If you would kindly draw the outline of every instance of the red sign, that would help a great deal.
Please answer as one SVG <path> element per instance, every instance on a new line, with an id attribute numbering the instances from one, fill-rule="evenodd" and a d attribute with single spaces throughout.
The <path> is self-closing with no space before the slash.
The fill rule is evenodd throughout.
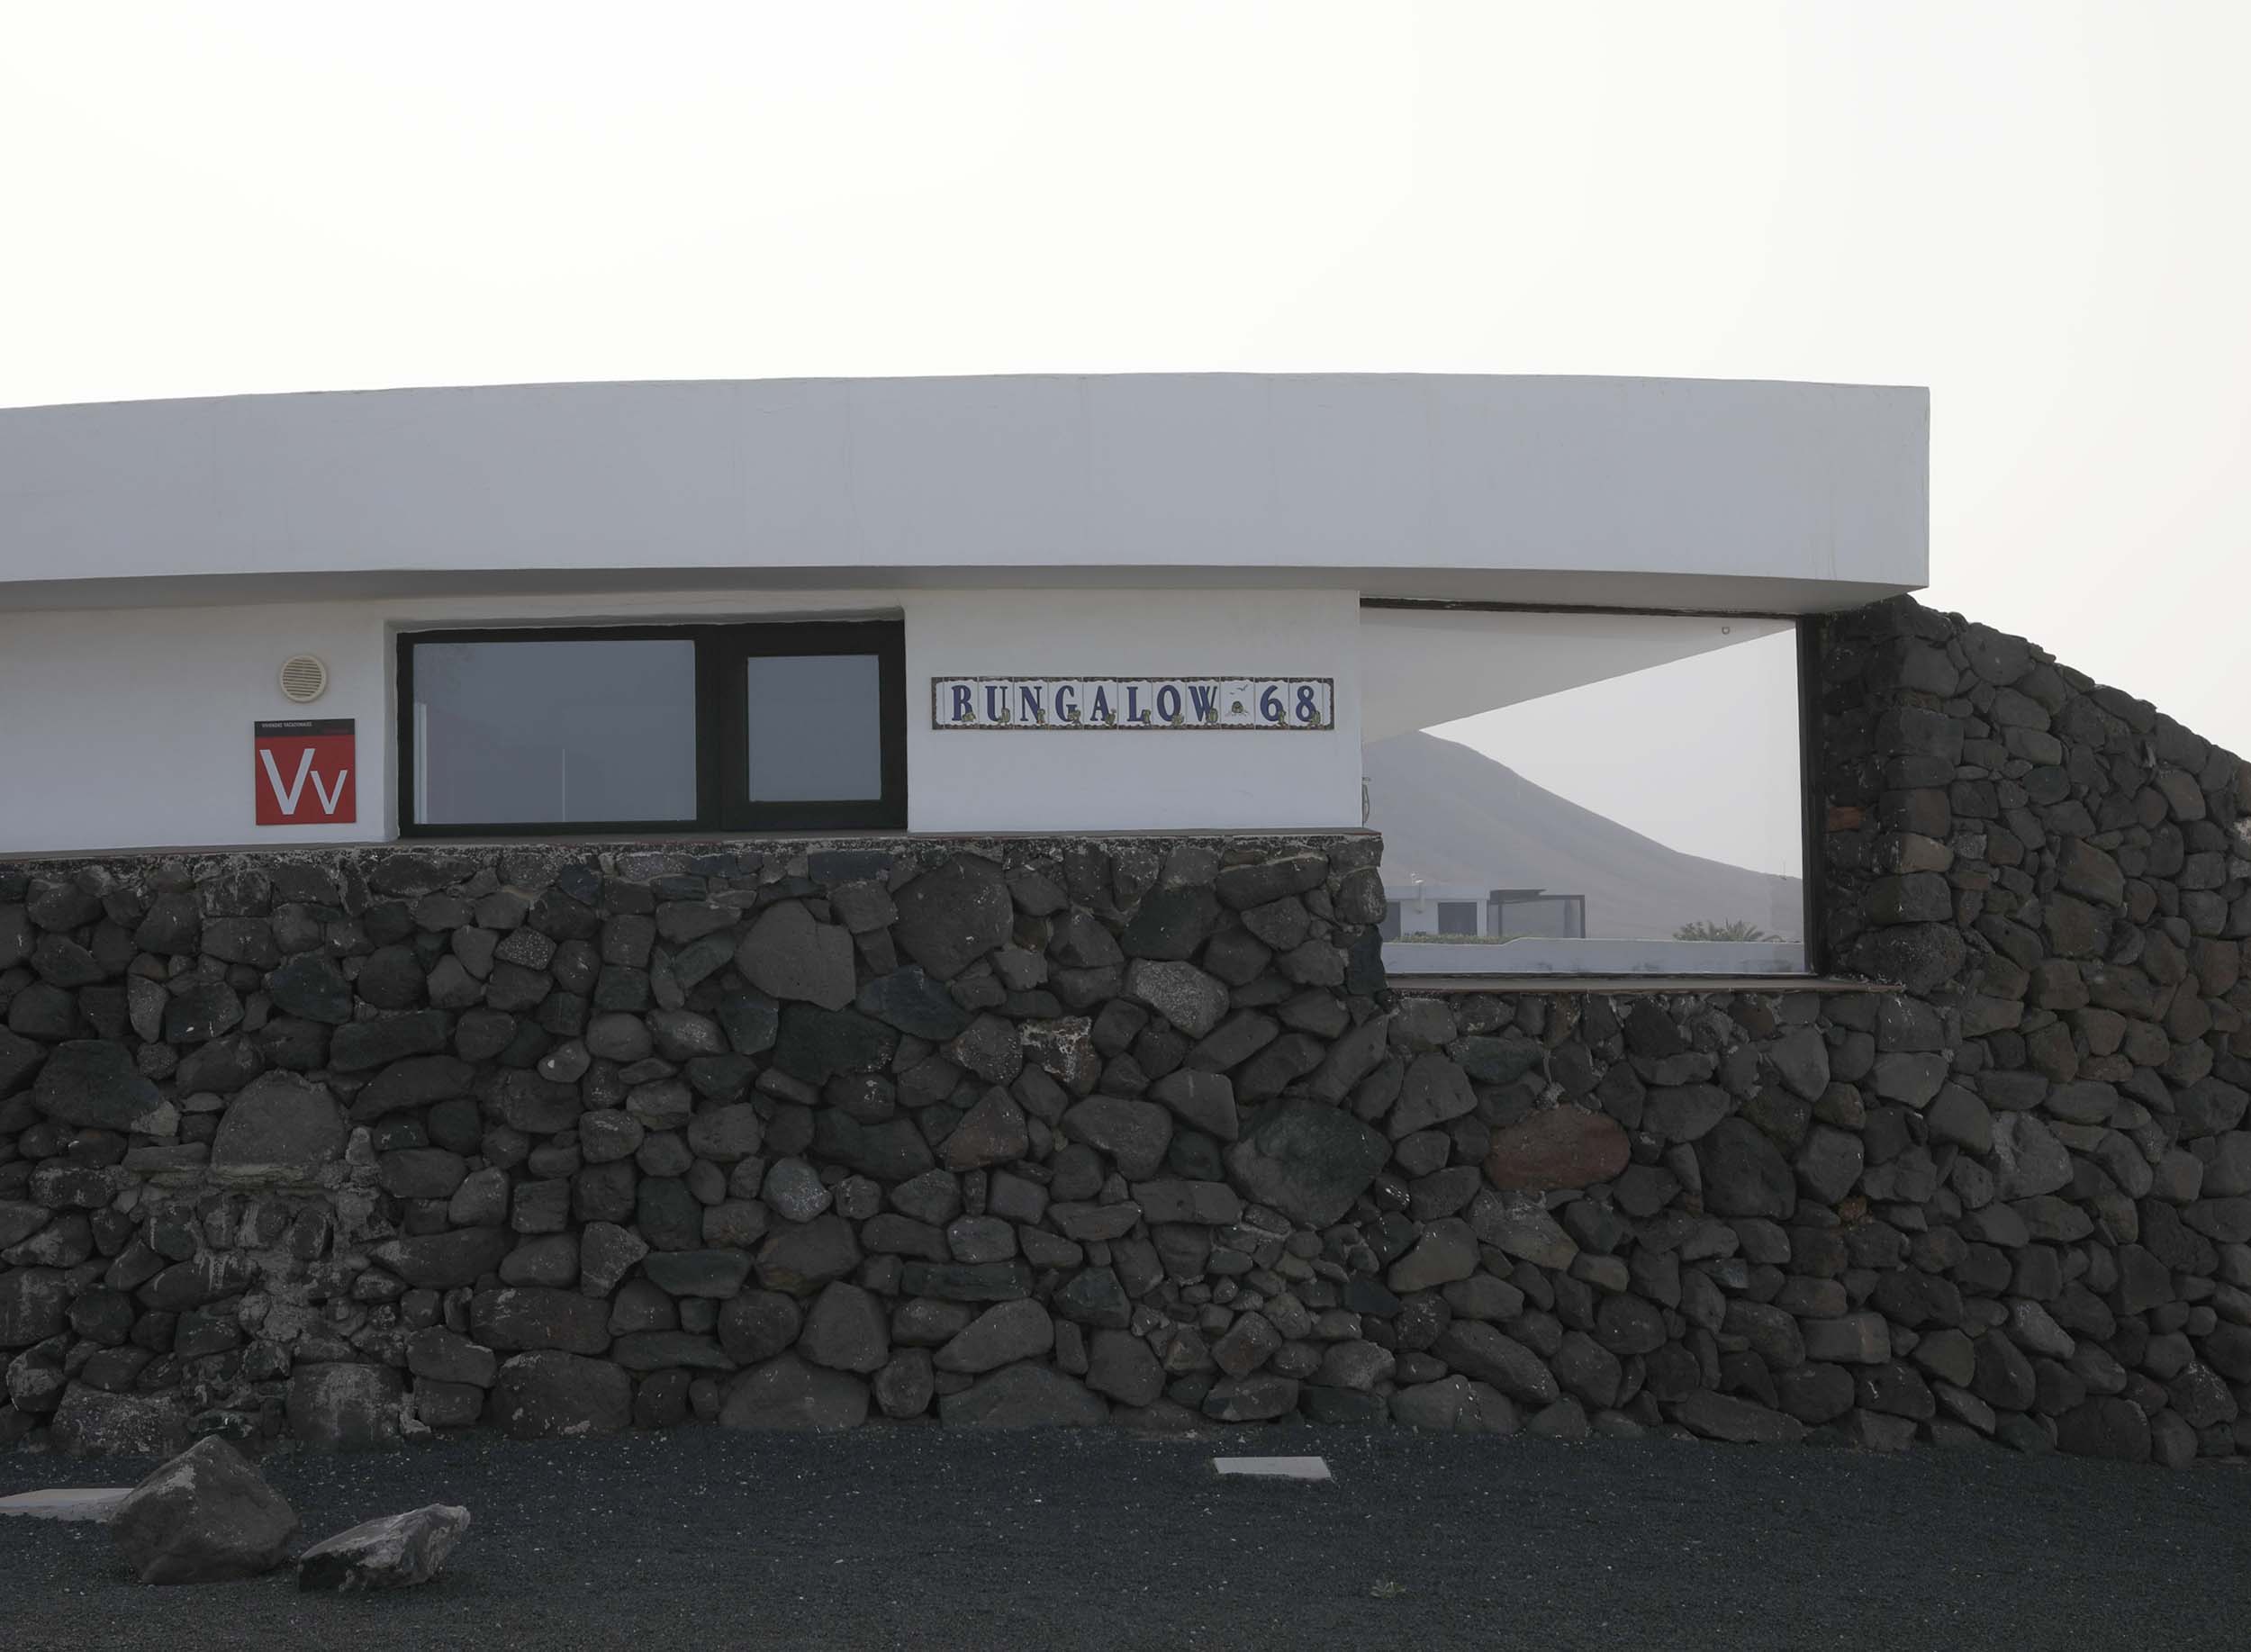
<path id="1" fill-rule="evenodd" d="M 347 718 L 258 722 L 254 726 L 256 824 L 261 826 L 355 822 L 355 720 Z"/>

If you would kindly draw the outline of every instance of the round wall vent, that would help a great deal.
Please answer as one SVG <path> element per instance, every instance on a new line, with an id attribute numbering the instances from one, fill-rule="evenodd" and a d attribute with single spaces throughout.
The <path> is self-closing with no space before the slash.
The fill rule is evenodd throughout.
<path id="1" fill-rule="evenodd" d="M 312 654 L 297 654 L 285 661 L 280 670 L 280 686 L 285 697 L 293 702 L 306 703 L 319 699 L 328 687 L 328 671 L 322 661 Z"/>

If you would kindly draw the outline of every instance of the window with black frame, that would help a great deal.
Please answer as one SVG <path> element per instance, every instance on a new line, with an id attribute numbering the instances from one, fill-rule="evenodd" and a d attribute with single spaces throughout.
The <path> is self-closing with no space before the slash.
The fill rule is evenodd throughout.
<path id="1" fill-rule="evenodd" d="M 906 822 L 903 629 L 897 620 L 425 631 L 399 636 L 401 833 L 409 835 L 904 828 Z"/>

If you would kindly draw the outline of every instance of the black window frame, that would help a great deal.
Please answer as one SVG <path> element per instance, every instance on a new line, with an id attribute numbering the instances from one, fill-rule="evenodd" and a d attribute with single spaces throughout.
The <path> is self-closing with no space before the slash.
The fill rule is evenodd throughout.
<path id="1" fill-rule="evenodd" d="M 903 621 L 896 618 L 721 621 L 673 625 L 521 626 L 401 629 L 396 634 L 397 831 L 401 838 L 568 837 L 831 831 L 904 831 L 907 824 L 907 704 Z M 697 809 L 693 818 L 590 821 L 504 821 L 426 825 L 415 819 L 414 649 L 419 643 L 608 641 L 688 641 L 694 645 Z M 755 802 L 750 799 L 746 665 L 755 656 L 873 654 L 879 667 L 881 794 L 878 799 Z"/>

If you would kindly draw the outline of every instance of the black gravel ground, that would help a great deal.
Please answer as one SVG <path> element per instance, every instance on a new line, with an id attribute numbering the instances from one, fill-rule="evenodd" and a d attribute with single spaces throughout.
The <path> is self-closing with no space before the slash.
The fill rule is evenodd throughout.
<path id="1" fill-rule="evenodd" d="M 440 1584 L 375 1597 L 300 1596 L 290 1570 L 252 1583 L 154 1590 L 131 1583 L 98 1526 L 0 1519 L 0 1648 L 441 1648 L 1282 1647 L 1681 1648 L 2251 1648 L 2251 1470 L 2214 1466 L 2176 1474 L 2073 1459 L 1923 1449 L 1897 1458 L 1814 1449 L 1758 1449 L 1651 1441 L 1563 1444 L 1279 1429 L 1161 1441 L 1074 1431 L 1002 1436 L 903 1429 L 811 1438 L 694 1430 L 543 1446 L 470 1440 L 367 1458 L 270 1457 L 265 1472 L 302 1514 L 308 1540 L 363 1519 L 437 1500 L 467 1504 L 475 1522 Z M 61 1458 L 0 1453 L 0 1494 L 50 1485 L 131 1482 L 152 1463 Z M 1209 1458 L 1234 1451 L 1324 1454 L 1336 1478 L 1325 1486 L 1219 1483 Z"/>

